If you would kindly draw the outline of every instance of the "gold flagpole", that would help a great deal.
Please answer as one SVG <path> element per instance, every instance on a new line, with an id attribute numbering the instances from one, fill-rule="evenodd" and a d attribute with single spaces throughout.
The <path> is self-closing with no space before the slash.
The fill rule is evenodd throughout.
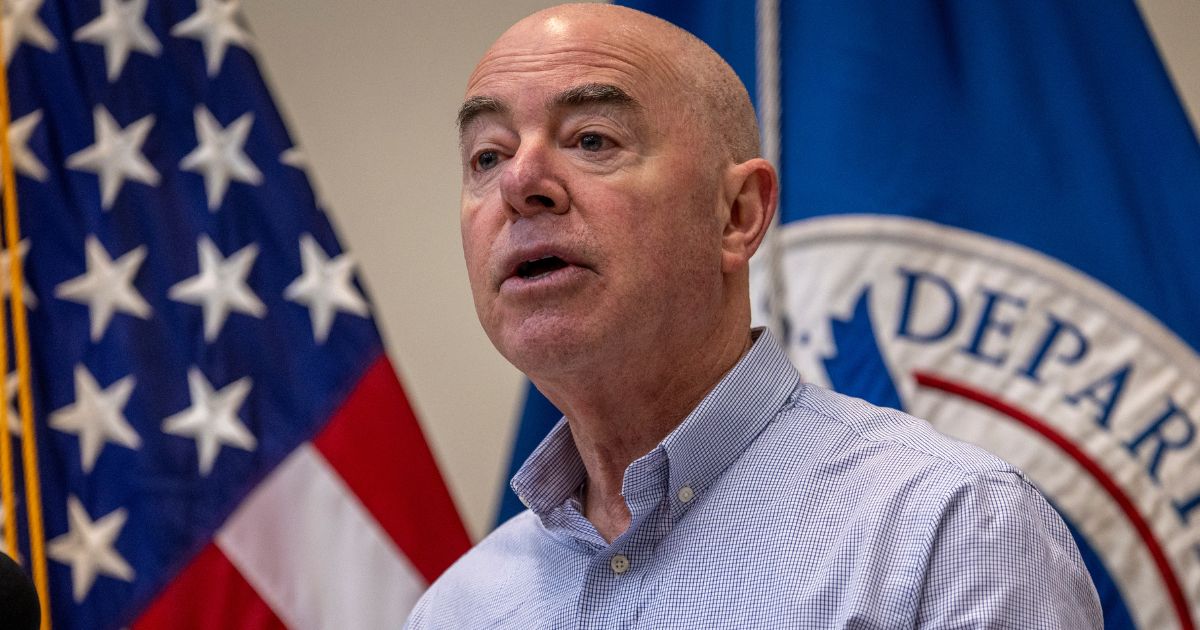
<path id="1" fill-rule="evenodd" d="M 10 422 L 8 411 L 9 404 L 0 404 L 0 502 L 3 506 L 4 543 L 6 552 L 14 560 L 18 559 L 19 549 L 18 545 L 16 508 L 14 492 L 14 469 L 12 456 Z M 3 171 L 0 186 L 3 190 L 5 208 L 10 204 L 15 206 L 15 180 L 11 150 L 8 139 L 9 120 L 6 114 L 0 122 L 0 162 Z M 0 300 L 0 370 L 3 374 L 5 389 L 7 385 L 7 372 L 9 364 L 7 321 L 3 300 Z M 8 277 L 0 278 L 0 287 L 5 287 Z"/>

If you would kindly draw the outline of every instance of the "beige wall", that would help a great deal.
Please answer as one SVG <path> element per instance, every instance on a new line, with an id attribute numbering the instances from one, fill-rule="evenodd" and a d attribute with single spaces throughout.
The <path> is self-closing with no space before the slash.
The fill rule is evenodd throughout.
<path id="1" fill-rule="evenodd" d="M 244 0 L 244 12 L 257 37 L 259 57 L 294 135 L 308 153 L 314 177 L 347 249 L 357 259 L 385 339 L 470 532 L 477 538 L 489 529 L 522 390 L 522 378 L 495 353 L 476 323 L 461 259 L 457 223 L 459 172 L 453 117 L 467 76 L 482 51 L 509 23 L 552 2 L 532 0 L 430 2 L 394 0 Z M 1164 51 L 1195 123 L 1200 120 L 1200 3 L 1196 0 L 1145 0 L 1139 3 Z"/>

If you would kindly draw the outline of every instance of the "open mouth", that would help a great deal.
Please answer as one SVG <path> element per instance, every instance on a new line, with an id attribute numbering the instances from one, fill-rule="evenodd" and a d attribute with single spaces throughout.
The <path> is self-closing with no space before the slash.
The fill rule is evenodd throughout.
<path id="1" fill-rule="evenodd" d="M 522 262 L 518 265 L 516 271 L 516 275 L 523 279 L 535 279 L 564 268 L 568 266 L 567 262 L 556 256 L 547 256 L 539 259 Z"/>

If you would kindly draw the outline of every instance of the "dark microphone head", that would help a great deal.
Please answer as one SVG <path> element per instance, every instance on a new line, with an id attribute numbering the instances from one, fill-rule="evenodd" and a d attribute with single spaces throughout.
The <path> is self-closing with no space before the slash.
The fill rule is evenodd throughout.
<path id="1" fill-rule="evenodd" d="M 39 600 L 33 583 L 20 566 L 4 553 L 0 551 L 0 628 L 18 630 L 37 630 L 40 626 L 40 609 Z"/>

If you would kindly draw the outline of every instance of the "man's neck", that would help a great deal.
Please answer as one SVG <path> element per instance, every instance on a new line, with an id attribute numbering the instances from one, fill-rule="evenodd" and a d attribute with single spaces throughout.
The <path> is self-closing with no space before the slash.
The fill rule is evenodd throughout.
<path id="1" fill-rule="evenodd" d="M 576 446 L 587 472 L 587 479 L 583 502 L 585 514 L 605 540 L 611 542 L 628 528 L 632 516 L 621 493 L 625 470 L 630 464 L 650 451 L 675 429 L 752 345 L 748 330 L 742 328 L 718 338 L 708 339 L 696 348 L 672 352 L 652 351 L 626 365 L 594 372 L 608 375 L 603 378 L 537 383 L 539 387 L 567 416 Z"/>

